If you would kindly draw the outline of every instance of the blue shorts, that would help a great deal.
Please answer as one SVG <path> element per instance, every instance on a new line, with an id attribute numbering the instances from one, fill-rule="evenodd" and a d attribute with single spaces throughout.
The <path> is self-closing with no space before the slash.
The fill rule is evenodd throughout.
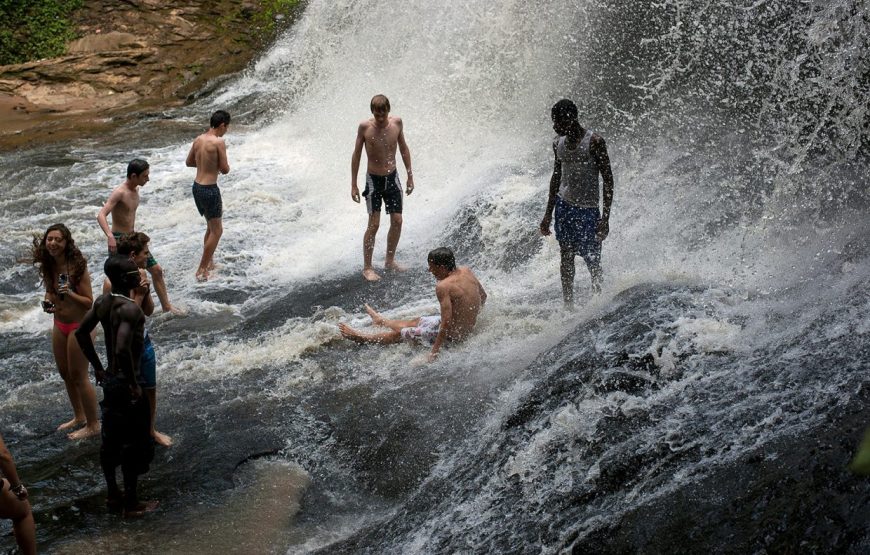
<path id="1" fill-rule="evenodd" d="M 601 242 L 596 240 L 597 225 L 600 218 L 599 208 L 584 208 L 572 206 L 557 196 L 555 210 L 555 229 L 556 237 L 563 249 L 571 250 L 585 258 L 600 259 L 601 253 Z"/>
<path id="2" fill-rule="evenodd" d="M 382 201 L 385 206 L 385 210 L 387 214 L 394 213 L 402 214 L 402 204 L 403 200 L 401 184 L 396 170 L 385 176 L 379 176 L 366 173 L 366 187 L 362 195 L 366 200 L 367 209 L 369 214 L 376 212 L 380 212 Z"/>
<path id="3" fill-rule="evenodd" d="M 192 191 L 196 206 L 201 216 L 203 216 L 208 220 L 222 217 L 222 200 L 220 191 L 217 185 L 202 185 L 194 182 L 192 186 Z"/>
<path id="4" fill-rule="evenodd" d="M 142 355 L 140 359 L 140 377 L 139 384 L 144 389 L 156 389 L 156 358 L 150 336 L 146 334 L 144 342 L 144 346 Z"/>

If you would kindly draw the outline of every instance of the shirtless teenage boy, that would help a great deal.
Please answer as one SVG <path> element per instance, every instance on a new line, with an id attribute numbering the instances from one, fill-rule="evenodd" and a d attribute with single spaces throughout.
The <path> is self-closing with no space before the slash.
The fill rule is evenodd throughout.
<path id="1" fill-rule="evenodd" d="M 408 320 L 390 320 L 383 317 L 368 305 L 364 306 L 375 325 L 390 328 L 390 331 L 368 334 L 357 331 L 343 323 L 339 323 L 339 329 L 344 337 L 360 343 L 373 343 L 388 344 L 397 343 L 403 340 L 428 343 L 432 345 L 428 360 L 433 362 L 446 341 L 462 341 L 473 331 L 479 313 L 486 301 L 487 295 L 483 287 L 469 268 L 456 266 L 453 252 L 449 248 L 441 247 L 431 251 L 428 256 L 429 270 L 437 280 L 435 291 L 440 305 L 440 316 L 425 316 Z"/>
<path id="2" fill-rule="evenodd" d="M 363 242 L 364 265 L 363 276 L 370 281 L 381 279 L 372 266 L 372 258 L 376 234 L 379 228 L 381 204 L 385 204 L 385 211 L 390 215 L 390 227 L 387 238 L 385 269 L 400 271 L 405 269 L 395 262 L 395 255 L 401 232 L 402 222 L 402 192 L 397 170 L 395 153 L 398 146 L 407 174 L 406 194 L 410 195 L 414 188 L 410 151 L 405 141 L 402 119 L 398 117 L 389 116 L 390 104 L 386 96 L 379 94 L 371 99 L 370 107 L 373 117 L 360 123 L 351 162 L 352 178 L 351 191 L 352 201 L 360 203 L 360 196 L 357 179 L 363 145 L 365 146 L 367 161 L 366 186 L 362 195 L 366 197 L 369 219 Z"/>
<path id="3" fill-rule="evenodd" d="M 147 161 L 140 159 L 134 159 L 127 166 L 127 178 L 124 183 L 113 190 L 108 199 L 97 215 L 97 220 L 107 239 L 109 255 L 114 254 L 117 250 L 117 243 L 121 238 L 134 232 L 136 212 L 140 202 L 139 187 L 144 187 L 150 179 L 150 169 Z M 153 257 L 149 257 L 146 269 L 151 274 L 156 292 L 163 311 L 177 314 L 181 312 L 173 307 L 170 302 L 165 282 L 163 269 Z M 108 223 L 107 218 L 111 214 L 111 229 Z"/>
<path id="4" fill-rule="evenodd" d="M 193 143 L 186 160 L 186 167 L 197 167 L 196 175 L 192 188 L 193 196 L 200 215 L 206 218 L 207 224 L 202 257 L 196 273 L 196 281 L 206 281 L 209 277 L 209 273 L 214 267 L 213 257 L 223 231 L 222 224 L 222 198 L 217 184 L 218 174 L 228 174 L 230 170 L 226 150 L 226 145 L 223 137 L 227 132 L 230 121 L 230 114 L 222 109 L 211 114 L 210 129 L 196 138 Z"/>

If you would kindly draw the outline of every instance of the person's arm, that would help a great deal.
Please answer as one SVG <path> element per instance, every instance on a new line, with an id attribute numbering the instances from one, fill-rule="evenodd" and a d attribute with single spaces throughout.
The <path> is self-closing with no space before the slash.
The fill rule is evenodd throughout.
<path id="1" fill-rule="evenodd" d="M 441 320 L 438 333 L 434 342 L 428 358 L 429 362 L 434 361 L 437 357 L 446 337 L 453 324 L 452 304 L 449 293 L 449 287 L 440 284 L 436 286 L 436 295 L 440 304 Z"/>
<path id="2" fill-rule="evenodd" d="M 397 123 L 399 127 L 398 144 L 399 151 L 407 172 L 406 194 L 409 195 L 414 191 L 414 183 L 411 158 L 411 154 L 405 139 L 402 120 L 397 117 Z"/>
<path id="3" fill-rule="evenodd" d="M 556 197 L 561 183 L 561 173 L 562 171 L 561 164 L 556 153 L 556 147 L 554 144 L 554 167 L 550 182 L 548 197 L 548 201 L 546 207 L 544 217 L 540 224 L 540 230 L 541 234 L 547 236 L 551 233 L 550 228 L 552 216 L 556 201 Z"/>
<path id="4" fill-rule="evenodd" d="M 94 369 L 97 384 L 101 385 L 105 377 L 105 369 L 96 352 L 91 333 L 99 322 L 99 319 L 96 312 L 96 304 L 84 316 L 79 326 L 74 333 L 77 341 L 84 355 Z"/>
<path id="5" fill-rule="evenodd" d="M 69 282 L 62 287 L 58 289 L 58 293 L 61 293 L 86 308 L 90 308 L 93 304 L 93 295 L 91 279 L 89 273 L 86 269 L 81 277 L 77 287 L 77 291 L 72 291 L 69 287 Z"/>
<path id="6" fill-rule="evenodd" d="M 16 495 L 18 499 L 23 500 L 27 498 L 27 492 L 18 475 L 13 456 L 6 446 L 1 435 L 0 438 L 0 471 L 6 479 L 10 482 L 10 486 L 12 493 Z"/>
<path id="7" fill-rule="evenodd" d="M 122 369 L 124 374 L 128 379 L 128 384 L 131 394 L 134 399 L 138 399 L 141 395 L 141 390 L 138 383 L 139 377 L 139 373 L 132 354 L 132 342 L 134 330 L 133 322 L 136 322 L 137 317 L 141 315 L 141 311 L 136 305 L 127 304 L 119 310 L 118 316 L 121 318 L 121 322 L 117 329 L 114 347 L 114 360 L 117 368 Z M 133 309 L 140 313 L 140 314 L 133 313 Z"/>
<path id="8" fill-rule="evenodd" d="M 230 167 L 227 154 L 225 141 L 221 138 L 218 142 L 218 166 L 220 173 L 225 175 L 230 172 Z"/>
<path id="9" fill-rule="evenodd" d="M 361 159 L 362 149 L 364 145 L 365 123 L 361 123 L 358 128 L 358 129 L 351 161 L 351 170 L 352 174 L 351 181 L 351 196 L 353 201 L 359 203 L 360 201 L 360 195 L 357 182 L 358 173 Z"/>
<path id="10" fill-rule="evenodd" d="M 196 139 L 192 144 L 186 159 L 186 167 L 196 167 L 196 148 L 195 150 L 196 144 Z"/>
<path id="11" fill-rule="evenodd" d="M 120 194 L 116 188 L 111 194 L 109 198 L 104 205 L 99 211 L 97 215 L 97 220 L 102 230 L 106 236 L 109 251 L 113 253 L 116 252 L 117 247 L 115 239 L 108 223 L 107 218 L 117 204 L 120 198 Z"/>
<path id="12" fill-rule="evenodd" d="M 609 221 L 614 189 L 614 180 L 606 145 L 604 138 L 597 137 L 592 146 L 594 147 L 593 154 L 602 177 L 603 183 L 603 207 L 601 220 L 598 223 L 596 233 L 596 240 L 601 242 L 609 235 Z"/>
<path id="13" fill-rule="evenodd" d="M 133 290 L 131 296 L 135 302 L 139 305 L 146 317 L 153 314 L 155 307 L 150 291 L 150 283 L 147 272 L 144 270 L 140 269 L 140 286 Z"/>

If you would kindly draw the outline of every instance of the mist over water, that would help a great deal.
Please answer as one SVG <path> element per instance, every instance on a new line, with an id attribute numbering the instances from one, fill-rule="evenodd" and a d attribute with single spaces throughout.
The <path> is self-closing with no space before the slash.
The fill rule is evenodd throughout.
<path id="1" fill-rule="evenodd" d="M 149 120 L 113 137 L 1 155 L 0 173 L 0 317 L 0 426 L 34 498 L 41 543 L 48 552 L 72 552 L 98 534 L 97 552 L 250 552 L 254 545 L 213 532 L 263 506 L 256 546 L 279 552 L 530 552 L 638 550 L 672 553 L 674 538 L 692 538 L 682 548 L 752 551 L 807 545 L 858 552 L 870 543 L 866 482 L 850 482 L 841 497 L 818 493 L 824 486 L 779 479 L 803 444 L 814 444 L 832 425 L 848 445 L 866 425 L 868 334 L 868 111 L 870 15 L 862 2 L 656 2 L 345 2 L 310 1 L 299 21 L 249 68 L 164 120 Z M 70 445 L 52 430 L 70 410 L 49 350 L 49 318 L 37 307 L 42 292 L 35 270 L 19 262 L 33 234 L 60 220 L 68 224 L 98 283 L 106 244 L 94 216 L 134 156 L 148 158 L 152 168 L 136 221 L 166 273 L 171 299 L 191 312 L 184 319 L 158 315 L 149 322 L 157 353 L 160 396 L 158 428 L 176 437 L 176 445 L 160 453 L 141 487 L 165 507 L 152 518 L 122 527 L 104 513 L 96 444 Z M 617 182 L 609 236 L 604 245 L 605 292 L 592 298 L 582 261 L 577 270 L 579 309 L 561 311 L 557 242 L 538 234 L 552 165 L 550 106 L 564 96 L 578 101 L 582 123 L 606 138 Z M 370 286 L 359 277 L 365 209 L 350 200 L 349 166 L 355 131 L 373 94 L 385 93 L 404 122 L 417 188 L 406 200 L 399 259 L 412 269 Z M 425 366 L 423 347 L 358 347 L 338 339 L 337 322 L 366 327 L 365 301 L 394 318 L 438 312 L 424 255 L 445 244 L 476 272 L 491 296 L 474 337 Z M 225 221 L 216 279 L 201 285 L 193 279 L 205 227 L 190 198 L 191 170 L 183 165 L 190 143 L 215 108 L 229 108 L 234 118 L 226 139 L 232 172 L 221 179 Z M 812 510 L 781 516 L 772 503 L 752 496 L 769 482 L 806 490 Z M 846 514 L 832 533 L 809 524 L 830 513 Z M 762 517 L 722 514 L 728 507 L 746 505 Z M 383 263 L 386 218 L 375 250 L 375 266 Z M 257 485 L 274 481 L 274 496 Z"/>

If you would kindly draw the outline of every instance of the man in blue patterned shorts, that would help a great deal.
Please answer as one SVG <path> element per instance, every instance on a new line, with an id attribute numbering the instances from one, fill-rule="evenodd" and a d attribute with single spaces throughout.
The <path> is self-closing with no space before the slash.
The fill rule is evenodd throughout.
<path id="1" fill-rule="evenodd" d="M 553 144 L 555 158 L 554 169 L 550 182 L 549 195 L 544 217 L 540 224 L 540 232 L 544 235 L 550 235 L 551 218 L 555 207 L 555 229 L 561 252 L 560 273 L 565 307 L 573 307 L 574 298 L 573 285 L 575 270 L 575 257 L 579 254 L 584 260 L 591 275 L 593 293 L 600 292 L 602 281 L 601 258 L 601 244 L 609 232 L 609 217 L 613 197 L 614 181 L 606 146 L 604 139 L 590 130 L 584 129 L 579 123 L 577 106 L 571 101 L 563 98 L 552 107 L 553 127 L 557 134 Z M 603 212 L 599 213 L 599 173 L 603 181 Z"/>

